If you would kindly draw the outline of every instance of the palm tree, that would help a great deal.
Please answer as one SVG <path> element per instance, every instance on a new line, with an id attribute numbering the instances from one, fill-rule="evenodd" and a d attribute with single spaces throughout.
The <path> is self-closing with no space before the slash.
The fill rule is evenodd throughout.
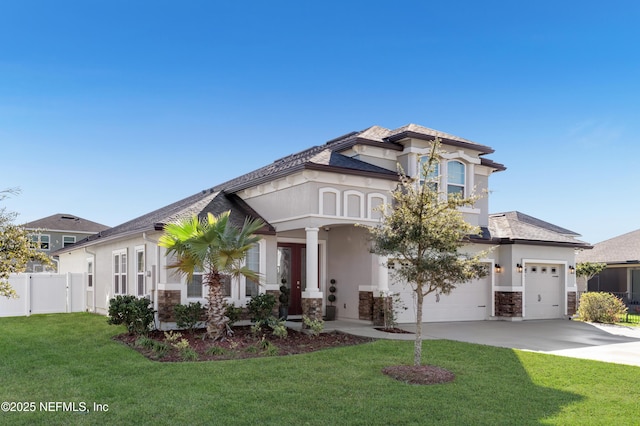
<path id="1" fill-rule="evenodd" d="M 261 220 L 246 219 L 241 229 L 229 223 L 230 210 L 216 217 L 210 213 L 201 220 L 197 217 L 187 218 L 165 226 L 164 233 L 159 240 L 159 245 L 167 249 L 167 256 L 175 253 L 176 261 L 167 267 L 177 270 L 191 280 L 195 271 L 204 270 L 203 283 L 208 286 L 207 336 L 215 340 L 222 339 L 233 334 L 228 324 L 229 320 L 225 313 L 224 298 L 222 290 L 222 274 L 237 277 L 244 276 L 248 279 L 258 281 L 258 273 L 249 269 L 244 263 L 247 251 L 262 238 L 255 234 L 265 223 Z"/>

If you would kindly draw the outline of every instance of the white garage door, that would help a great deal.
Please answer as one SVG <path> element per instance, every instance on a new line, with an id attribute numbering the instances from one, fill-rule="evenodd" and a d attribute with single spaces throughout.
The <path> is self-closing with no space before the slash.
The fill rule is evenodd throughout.
<path id="1" fill-rule="evenodd" d="M 484 278 L 461 284 L 448 295 L 440 295 L 430 294 L 425 298 L 423 308 L 423 317 L 425 322 L 485 320 L 489 318 L 491 310 L 491 280 L 489 276 Z"/>
<path id="2" fill-rule="evenodd" d="M 525 306 L 524 319 L 548 319 L 561 318 L 563 313 L 562 306 L 562 298 L 563 288 L 561 276 L 561 268 L 559 265 L 547 264 L 527 264 L 525 271 Z"/>

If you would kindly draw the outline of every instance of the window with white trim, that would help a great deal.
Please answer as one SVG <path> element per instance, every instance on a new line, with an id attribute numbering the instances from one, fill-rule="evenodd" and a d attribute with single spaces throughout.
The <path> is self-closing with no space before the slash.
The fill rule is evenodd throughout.
<path id="1" fill-rule="evenodd" d="M 135 255 L 136 261 L 136 284 L 137 296 L 143 296 L 146 294 L 145 277 L 145 253 L 144 246 L 136 247 Z"/>
<path id="2" fill-rule="evenodd" d="M 87 259 L 87 287 L 93 287 L 94 273 L 94 269 L 93 260 L 94 259 L 91 258 Z"/>
<path id="3" fill-rule="evenodd" d="M 63 247 L 67 247 L 73 244 L 75 244 L 76 240 L 76 237 L 74 236 L 67 236 L 65 235 L 61 238 L 63 238 Z"/>
<path id="4" fill-rule="evenodd" d="M 187 283 L 187 298 L 203 298 L 203 275 L 202 271 L 194 272 L 194 273 Z"/>
<path id="5" fill-rule="evenodd" d="M 247 267 L 251 270 L 259 274 L 260 272 L 260 244 L 255 244 L 247 251 L 246 262 Z M 245 283 L 245 297 L 251 297 L 259 295 L 258 282 L 246 278 Z"/>
<path id="6" fill-rule="evenodd" d="M 33 246 L 37 249 L 46 251 L 50 250 L 50 235 L 44 234 L 31 234 L 31 241 Z"/>
<path id="7" fill-rule="evenodd" d="M 122 295 L 127 294 L 127 249 L 115 251 L 113 253 L 113 286 L 114 294 L 118 295 L 120 294 Z"/>
<path id="8" fill-rule="evenodd" d="M 419 173 L 420 179 L 419 181 L 420 185 L 424 185 L 425 180 L 428 181 L 430 186 L 433 190 L 438 191 L 439 185 L 438 186 L 440 171 L 439 162 L 432 163 L 432 169 L 428 171 L 427 175 L 425 177 L 425 168 L 429 160 L 430 156 L 420 156 L 419 166 L 420 168 Z"/>
<path id="9" fill-rule="evenodd" d="M 461 162 L 456 160 L 452 160 L 447 163 L 447 194 L 459 194 L 460 197 L 465 197 L 465 184 L 466 180 L 465 165 Z"/>

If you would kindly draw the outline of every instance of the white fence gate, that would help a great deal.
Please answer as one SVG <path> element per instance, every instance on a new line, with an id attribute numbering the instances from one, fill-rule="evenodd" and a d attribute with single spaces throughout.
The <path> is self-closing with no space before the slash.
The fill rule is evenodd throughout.
<path id="1" fill-rule="evenodd" d="M 0 296 L 0 317 L 27 316 L 35 314 L 81 312 L 86 310 L 84 292 L 84 274 L 80 273 L 54 274 L 32 274 L 25 273 L 21 274 L 12 274 L 9 279 L 10 284 L 20 297 L 16 299 L 8 299 Z"/>

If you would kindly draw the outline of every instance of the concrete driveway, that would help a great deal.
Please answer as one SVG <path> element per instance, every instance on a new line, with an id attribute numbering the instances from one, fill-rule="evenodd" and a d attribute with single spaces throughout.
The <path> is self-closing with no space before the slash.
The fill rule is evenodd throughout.
<path id="1" fill-rule="evenodd" d="M 557 355 L 631 365 L 640 366 L 640 328 L 600 325 L 567 320 L 534 320 L 517 322 L 495 321 L 433 323 L 423 323 L 423 336 L 427 339 L 446 339 L 502 347 L 534 351 Z M 415 331 L 415 325 L 402 324 L 401 327 L 409 331 Z"/>

